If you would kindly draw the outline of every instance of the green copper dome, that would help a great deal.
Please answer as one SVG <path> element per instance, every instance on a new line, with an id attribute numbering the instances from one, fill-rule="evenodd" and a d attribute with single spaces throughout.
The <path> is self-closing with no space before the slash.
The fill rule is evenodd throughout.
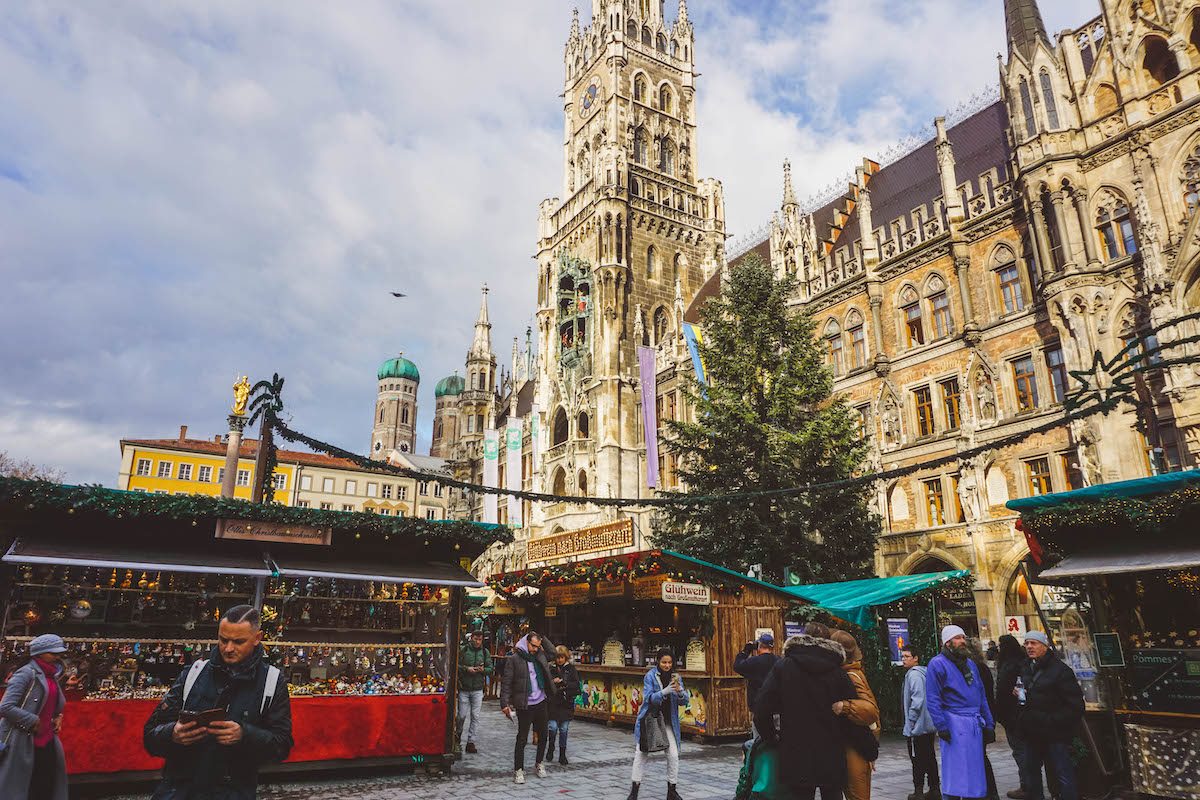
<path id="1" fill-rule="evenodd" d="M 462 393 L 465 388 L 465 379 L 456 374 L 442 379 L 435 385 L 435 397 L 452 396 L 456 396 Z"/>
<path id="2" fill-rule="evenodd" d="M 399 378 L 406 379 L 419 383 L 420 379 L 419 372 L 415 364 L 402 356 L 398 356 L 382 363 L 378 371 L 378 379 Z"/>

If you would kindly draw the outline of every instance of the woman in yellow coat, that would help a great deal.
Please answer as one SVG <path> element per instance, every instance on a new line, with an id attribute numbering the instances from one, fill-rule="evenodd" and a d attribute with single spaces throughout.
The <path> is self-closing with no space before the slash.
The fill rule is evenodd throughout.
<path id="1" fill-rule="evenodd" d="M 879 713 L 876 701 L 862 668 L 862 655 L 855 638 L 845 631 L 837 630 L 830 637 L 845 650 L 843 668 L 853 684 L 858 698 L 834 704 L 835 713 L 845 717 L 853 724 L 867 728 L 878 741 L 879 733 Z M 847 774 L 844 792 L 847 800 L 869 800 L 871 792 L 871 775 L 875 764 L 869 761 L 849 742 L 846 747 Z"/>

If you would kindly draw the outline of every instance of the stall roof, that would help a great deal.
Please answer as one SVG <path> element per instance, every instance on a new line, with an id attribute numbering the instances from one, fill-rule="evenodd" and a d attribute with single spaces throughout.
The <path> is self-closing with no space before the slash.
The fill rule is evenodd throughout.
<path id="1" fill-rule="evenodd" d="M 664 549 L 659 551 L 664 555 L 704 567 L 730 576 L 744 583 L 757 586 L 777 593 L 784 591 L 781 587 L 754 578 L 730 569 L 676 552 Z"/>
<path id="2" fill-rule="evenodd" d="M 1100 550 L 1064 556 L 1056 565 L 1041 572 L 1037 579 L 1057 579 L 1097 574 L 1114 574 L 1184 569 L 1200 565 L 1200 544 L 1184 545 L 1161 545 L 1147 546 L 1144 541 L 1126 541 L 1112 544 Z"/>
<path id="3" fill-rule="evenodd" d="M 289 555 L 272 561 L 280 575 L 401 583 L 423 583 L 450 586 L 480 587 L 486 585 L 456 564 L 438 562 L 412 563 L 401 566 L 369 562 L 346 561 L 336 557 L 328 558 L 306 558 Z"/>
<path id="4" fill-rule="evenodd" d="M 1134 497 L 1152 494 L 1165 494 L 1182 488 L 1191 483 L 1200 482 L 1200 468 L 1186 471 L 1165 474 L 1145 478 L 1102 484 L 1072 491 L 1047 494 L 1011 500 L 1006 503 L 1007 508 L 1017 511 L 1029 511 L 1061 505 L 1072 502 L 1101 500 L 1112 497 Z"/>
<path id="5" fill-rule="evenodd" d="M 186 542 L 172 541 L 170 549 L 150 549 L 140 546 L 125 546 L 103 541 L 71 541 L 49 538 L 33 540 L 26 538 L 17 538 L 2 559 L 6 562 L 56 564 L 60 565 L 208 573 L 270 577 L 272 573 L 261 550 L 252 548 L 224 548 L 219 552 L 210 547 L 188 547 Z"/>
<path id="6" fill-rule="evenodd" d="M 877 578 L 782 588 L 784 592 L 822 607 L 838 617 L 864 628 L 874 624 L 872 607 L 885 605 L 949 580 L 966 576 L 970 574 L 967 570 L 899 576 L 888 578 Z"/>

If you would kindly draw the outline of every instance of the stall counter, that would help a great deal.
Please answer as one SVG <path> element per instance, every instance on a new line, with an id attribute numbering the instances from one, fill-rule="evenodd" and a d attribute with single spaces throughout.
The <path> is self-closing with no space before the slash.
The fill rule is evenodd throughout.
<path id="1" fill-rule="evenodd" d="M 445 694 L 426 695 L 310 696 L 291 698 L 291 706 L 295 744 L 286 763 L 316 762 L 349 759 L 443 755 L 447 717 Z M 142 745 L 142 728 L 159 701 L 155 699 L 71 701 L 66 708 L 61 736 L 69 775 L 158 770 L 164 762 L 147 754 Z"/>
<path id="2" fill-rule="evenodd" d="M 584 718 L 633 723 L 643 700 L 642 695 L 645 675 L 649 669 L 629 666 L 609 667 L 597 664 L 576 664 L 581 684 L 581 694 L 576 702 L 576 715 Z M 689 696 L 688 704 L 682 709 L 680 717 L 681 732 L 703 736 L 710 734 L 707 723 L 709 698 L 711 694 L 711 679 L 708 673 L 682 670 L 679 672 Z"/>

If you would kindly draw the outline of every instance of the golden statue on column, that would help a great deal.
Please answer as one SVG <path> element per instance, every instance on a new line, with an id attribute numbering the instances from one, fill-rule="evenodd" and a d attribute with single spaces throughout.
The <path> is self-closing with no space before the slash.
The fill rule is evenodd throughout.
<path id="1" fill-rule="evenodd" d="M 248 376 L 242 376 L 240 380 L 233 385 L 233 389 L 235 398 L 232 408 L 233 415 L 244 416 L 247 411 L 247 404 L 251 388 L 248 380 Z"/>

